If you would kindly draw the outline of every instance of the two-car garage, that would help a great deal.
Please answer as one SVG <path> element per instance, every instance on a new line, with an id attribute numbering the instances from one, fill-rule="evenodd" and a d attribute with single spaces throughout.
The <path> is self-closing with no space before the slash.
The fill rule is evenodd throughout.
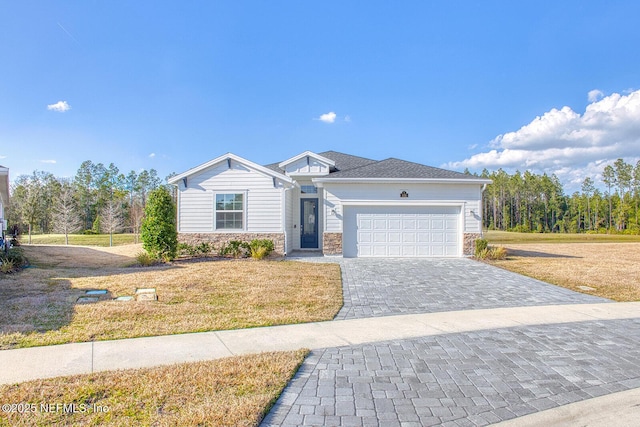
<path id="1" fill-rule="evenodd" d="M 461 206 L 371 206 L 353 205 L 344 207 L 343 232 L 343 257 L 461 257 Z"/>

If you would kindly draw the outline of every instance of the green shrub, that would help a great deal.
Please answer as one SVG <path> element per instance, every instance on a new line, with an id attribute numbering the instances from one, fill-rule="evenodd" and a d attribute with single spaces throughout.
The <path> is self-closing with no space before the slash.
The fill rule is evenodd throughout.
<path id="1" fill-rule="evenodd" d="M 249 244 L 250 257 L 260 260 L 268 256 L 274 249 L 274 244 L 272 240 L 266 239 L 253 239 Z"/>
<path id="2" fill-rule="evenodd" d="M 24 255 L 22 248 L 18 247 L 13 247 L 9 249 L 4 259 L 8 260 L 13 264 L 14 268 L 20 268 L 28 264 L 28 262 Z"/>
<path id="3" fill-rule="evenodd" d="M 195 254 L 195 247 L 186 243 L 179 243 L 177 249 L 178 255 L 183 256 L 194 256 Z"/>
<path id="4" fill-rule="evenodd" d="M 207 242 L 203 242 L 194 248 L 195 250 L 195 255 L 200 255 L 204 256 L 210 254 L 213 250 L 214 249 L 210 243 Z"/>
<path id="5" fill-rule="evenodd" d="M 231 256 L 234 258 L 240 258 L 249 256 L 250 250 L 249 243 L 241 241 L 233 240 L 227 243 L 227 245 L 223 245 L 219 250 L 219 254 L 222 256 Z"/>
<path id="6" fill-rule="evenodd" d="M 155 264 L 156 264 L 157 260 L 156 260 L 149 255 L 149 253 L 145 252 L 139 252 L 136 256 L 136 260 L 138 264 L 144 267 L 151 266 Z"/>
<path id="7" fill-rule="evenodd" d="M 479 250 L 476 250 L 475 257 L 479 259 L 488 259 L 489 249 L 487 248 L 485 248 L 478 251 Z"/>
<path id="8" fill-rule="evenodd" d="M 487 249 L 488 245 L 488 241 L 485 239 L 476 239 L 475 242 L 475 254 L 478 258 L 479 257 L 478 255 L 486 249 Z"/>
<path id="9" fill-rule="evenodd" d="M 168 261 L 175 259 L 178 247 L 176 225 L 176 212 L 174 203 L 168 190 L 164 187 L 160 187 L 149 194 L 148 201 L 145 209 L 145 213 L 141 228 L 141 236 L 143 243 L 143 247 L 149 254 L 153 258 Z"/>

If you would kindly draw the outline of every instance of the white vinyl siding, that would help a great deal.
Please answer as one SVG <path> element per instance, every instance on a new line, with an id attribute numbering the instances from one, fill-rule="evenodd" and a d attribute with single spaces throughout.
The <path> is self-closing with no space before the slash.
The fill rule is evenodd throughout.
<path id="1" fill-rule="evenodd" d="M 179 231 L 185 233 L 215 232 L 215 194 L 229 193 L 243 193 L 245 198 L 244 202 L 245 206 L 244 231 L 268 233 L 273 232 L 282 232 L 282 186 L 279 182 L 274 188 L 273 178 L 251 169 L 237 162 L 232 160 L 230 169 L 226 161 L 221 162 L 192 176 L 188 177 L 186 189 L 183 182 L 179 181 Z"/>
<path id="2" fill-rule="evenodd" d="M 436 183 L 414 184 L 401 184 L 372 183 L 352 184 L 324 183 L 325 192 L 324 209 L 326 217 L 326 232 L 343 232 L 343 201 L 374 205 L 378 203 L 385 203 L 400 206 L 419 205 L 451 205 L 464 206 L 463 212 L 464 218 L 463 224 L 464 232 L 477 233 L 481 232 L 481 217 L 480 206 L 482 194 L 480 184 L 440 184 Z M 407 198 L 400 198 L 401 191 L 405 191 L 409 194 Z M 332 210 L 336 211 L 335 215 L 331 214 Z"/>
<path id="3" fill-rule="evenodd" d="M 309 175 L 318 176 L 325 175 L 329 174 L 329 165 L 325 163 L 311 157 L 304 157 L 294 162 L 286 165 L 284 169 L 287 175 Z"/>
<path id="4" fill-rule="evenodd" d="M 179 192 L 179 206 L 178 213 L 179 231 L 188 233 L 193 232 L 212 232 L 214 228 L 214 211 L 213 209 L 214 205 L 213 192 L 188 188 Z"/>

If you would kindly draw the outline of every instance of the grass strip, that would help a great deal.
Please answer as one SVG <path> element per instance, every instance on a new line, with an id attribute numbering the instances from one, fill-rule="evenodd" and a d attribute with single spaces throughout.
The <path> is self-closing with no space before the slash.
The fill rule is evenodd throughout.
<path id="1" fill-rule="evenodd" d="M 233 357 L 218 360 L 132 370 L 115 371 L 32 381 L 11 385 L 0 386 L 0 426 L 120 426 L 143 425 L 168 426 L 257 426 L 275 402 L 306 356 L 307 350 L 285 352 L 275 352 Z M 16 410 L 11 411 L 13 403 Z"/>

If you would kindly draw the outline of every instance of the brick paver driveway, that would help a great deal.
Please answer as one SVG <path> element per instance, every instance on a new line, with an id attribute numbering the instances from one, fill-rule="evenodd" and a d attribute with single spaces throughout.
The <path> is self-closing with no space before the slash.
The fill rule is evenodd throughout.
<path id="1" fill-rule="evenodd" d="M 553 325 L 531 326 L 435 336 L 413 339 L 335 348 L 312 352 L 262 425 L 290 426 L 296 425 L 335 426 L 482 426 L 570 403 L 640 386 L 640 319 Z"/>
<path id="2" fill-rule="evenodd" d="M 640 386 L 640 319 L 520 327 L 460 333 L 326 349 L 312 352 L 261 425 L 392 426 L 425 426 L 429 425 L 482 426 L 570 403 Z M 335 319 L 347 319 L 433 312 L 541 305 L 599 303 L 609 300 L 577 293 L 468 259 L 338 259 L 342 267 L 344 306 Z"/>
<path id="3" fill-rule="evenodd" d="M 469 259 L 440 259 L 340 259 L 343 281 L 344 306 L 336 316 L 337 320 L 391 315 L 506 307 L 582 303 L 594 303 L 608 301 L 601 298 L 581 294 Z"/>

